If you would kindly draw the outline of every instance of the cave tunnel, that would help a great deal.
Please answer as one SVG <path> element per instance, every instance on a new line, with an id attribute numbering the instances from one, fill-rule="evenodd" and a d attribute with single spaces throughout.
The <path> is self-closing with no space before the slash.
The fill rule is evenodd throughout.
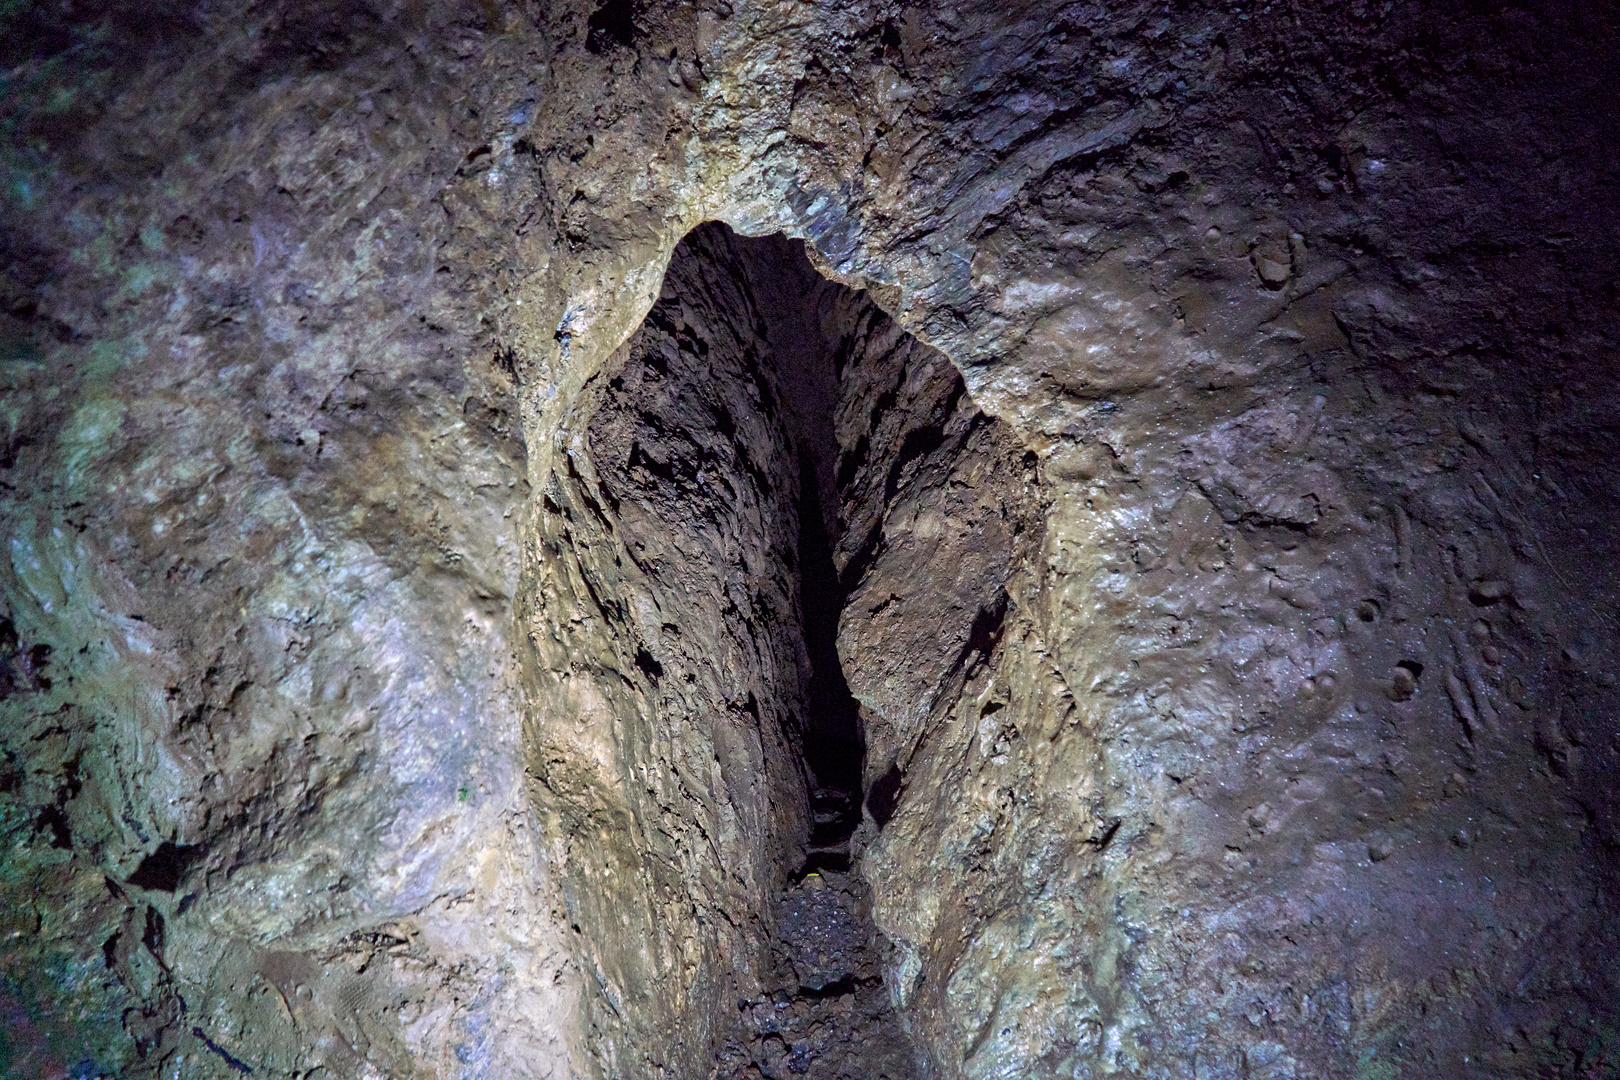
<path id="1" fill-rule="evenodd" d="M 758 911 L 724 915 L 746 928 L 735 945 L 759 957 L 750 978 L 721 977 L 677 1004 L 649 1000 L 646 1010 L 713 1043 L 719 1076 L 775 1067 L 816 1075 L 916 1075 L 911 1045 L 899 1027 L 883 975 L 887 946 L 872 926 L 860 862 L 861 846 L 887 823 L 901 794 L 900 749 L 892 738 L 874 753 L 866 734 L 883 716 L 857 702 L 840 655 L 839 619 L 889 546 L 883 521 L 894 503 L 907 497 L 927 502 L 964 457 L 972 459 L 993 423 L 976 409 L 949 361 L 903 333 L 867 296 L 818 275 L 798 240 L 740 237 L 721 223 L 695 229 L 675 250 L 660 295 L 643 324 L 581 396 L 566 465 L 545 504 L 561 556 L 575 558 L 592 605 L 615 625 L 646 706 L 637 714 L 649 758 L 628 766 L 664 778 L 691 775 L 677 760 L 700 745 L 720 766 L 710 791 L 685 794 L 697 817 L 666 828 L 711 833 L 708 798 L 751 822 L 724 868 L 754 865 Z M 988 596 L 933 609 L 948 624 L 920 625 L 925 648 L 960 656 L 997 602 L 994 573 L 980 576 Z M 623 922 L 605 909 L 578 921 L 596 963 L 626 946 Z M 892 660 L 926 670 L 926 658 L 877 647 L 863 651 L 863 674 L 872 682 Z M 600 906 L 588 871 L 572 891 L 582 912 Z M 779 1010 L 789 1009 L 802 1037 L 781 1035 Z M 647 934 L 669 933 L 657 915 L 649 915 Z M 616 1011 L 630 1012 L 634 995 L 625 990 Z M 667 886 L 712 896 L 708 886 Z M 631 808 L 629 819 L 663 810 Z"/>
<path id="2" fill-rule="evenodd" d="M 177 1080 L 411 1077 L 439 1080 L 966 1080 L 1620 1077 L 1620 141 L 1601 135 L 1620 84 L 1620 29 L 1612 2 L 928 3 L 699 0 L 276 0 L 148 5 L 8 0 L 0 5 L 0 1076 Z"/>

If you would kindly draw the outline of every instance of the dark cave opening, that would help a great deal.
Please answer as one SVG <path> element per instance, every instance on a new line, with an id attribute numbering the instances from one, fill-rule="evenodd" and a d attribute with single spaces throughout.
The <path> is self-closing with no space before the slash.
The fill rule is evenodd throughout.
<path id="1" fill-rule="evenodd" d="M 850 841 L 862 818 L 865 752 L 860 709 L 844 674 L 836 640 L 852 572 L 835 558 L 843 529 L 840 500 L 849 480 L 851 454 L 835 434 L 851 324 L 870 314 L 871 302 L 815 272 L 801 243 L 782 236 L 742 237 L 713 222 L 695 229 L 675 250 L 661 296 L 629 344 L 629 354 L 606 382 L 587 429 L 599 479 L 587 506 L 618 516 L 617 528 L 639 551 L 648 551 L 652 532 L 687 536 L 715 562 L 678 569 L 686 557 L 647 559 L 655 593 L 697 575 L 723 573 L 732 558 L 743 575 L 772 582 L 743 605 L 721 585 L 729 633 L 755 655 L 791 650 L 798 658 L 738 695 L 748 701 L 743 710 L 762 725 L 778 723 L 792 750 L 788 770 L 801 778 L 810 803 L 804 815 L 811 824 L 796 877 L 821 869 L 848 871 Z M 644 640 L 632 650 L 634 667 L 657 689 L 680 666 L 656 640 Z M 732 533 L 745 551 L 713 542 Z"/>
<path id="2" fill-rule="evenodd" d="M 582 580 L 593 606 L 615 622 L 638 608 L 650 614 L 630 632 L 619 670 L 645 682 L 662 746 L 704 738 L 728 779 L 724 797 L 763 829 L 748 842 L 766 858 L 773 884 L 759 900 L 768 910 L 731 912 L 733 925 L 757 927 L 758 986 L 730 996 L 730 1020 L 713 1036 L 715 1077 L 913 1075 L 911 1044 L 899 1027 L 882 975 L 885 944 L 871 920 L 869 891 L 858 870 L 867 765 L 863 716 L 839 657 L 838 626 L 861 561 L 843 549 L 846 493 L 859 473 L 868 502 L 881 499 L 884 483 L 859 463 L 864 426 L 887 409 L 892 393 L 869 400 L 871 386 L 904 384 L 903 354 L 886 335 L 882 349 L 862 351 L 881 315 L 869 299 L 816 273 L 800 243 L 778 236 L 748 239 L 715 222 L 696 229 L 676 248 L 658 301 L 597 384 L 585 433 L 595 477 L 567 466 L 568 487 L 550 507 L 598 540 L 563 535 L 572 547 L 606 552 L 609 532 L 630 558 L 597 562 Z M 601 897 L 603 942 L 618 932 L 609 897 Z M 660 783 L 685 783 L 670 770 Z M 594 905 L 594 884 L 579 895 Z"/>
<path id="3" fill-rule="evenodd" d="M 811 828 L 806 853 L 794 879 L 822 871 L 847 872 L 851 866 L 851 840 L 862 819 L 865 744 L 859 705 L 849 687 L 837 646 L 839 623 L 849 591 L 848 567 L 839 567 L 835 555 L 844 527 L 841 503 L 849 482 L 844 462 L 850 455 L 837 436 L 835 416 L 850 388 L 844 383 L 853 325 L 872 311 L 869 300 L 821 276 L 810 263 L 803 243 L 781 236 L 743 237 L 716 223 L 696 231 L 724 233 L 738 260 L 727 272 L 736 275 L 770 351 L 761 361 L 776 389 L 781 447 L 793 465 L 793 510 L 797 531 L 788 569 L 797 593 L 798 634 L 808 663 L 797 694 L 803 709 L 794 733 L 809 792 Z M 726 417 L 727 436 L 738 437 L 733 419 Z"/>
<path id="4" fill-rule="evenodd" d="M 809 795 L 809 830 L 802 862 L 773 906 L 776 940 L 769 945 L 784 985 L 760 1001 L 739 1000 L 741 1027 L 716 1053 L 717 1078 L 794 1074 L 811 1077 L 884 1076 L 902 1080 L 917 1073 L 915 1052 L 896 1015 L 882 973 L 883 940 L 870 919 L 868 888 L 855 863 L 865 800 L 866 734 L 860 705 L 851 690 L 838 647 L 839 624 L 860 566 L 839 552 L 846 531 L 845 502 L 855 474 L 848 462 L 867 451 L 852 446 L 848 417 L 878 415 L 852 375 L 861 326 L 878 314 L 869 299 L 817 274 L 800 242 L 777 237 L 731 239 L 766 338 L 796 468 L 796 542 L 790 568 L 798 601 L 798 634 L 807 660 L 797 695 L 803 710 L 794 735 Z M 895 365 L 895 354 L 864 358 L 879 368 Z"/>
<path id="5" fill-rule="evenodd" d="M 798 557 L 802 635 L 810 663 L 810 675 L 805 693 L 807 714 L 803 723 L 801 751 L 814 781 L 811 791 L 812 828 L 808 856 L 799 875 L 825 870 L 846 871 L 850 869 L 849 842 L 861 819 L 861 790 L 865 751 L 858 705 L 849 688 L 837 650 L 838 621 L 846 598 L 833 559 L 833 545 L 822 514 L 816 465 L 808 449 L 800 449 L 799 539 Z"/>

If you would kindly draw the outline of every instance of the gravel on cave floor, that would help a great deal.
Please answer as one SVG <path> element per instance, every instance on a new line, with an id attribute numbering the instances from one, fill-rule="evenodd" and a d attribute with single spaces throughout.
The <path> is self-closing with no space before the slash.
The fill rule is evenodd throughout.
<path id="1" fill-rule="evenodd" d="M 814 1080 L 907 1080 L 921 1076 L 913 1045 L 894 1014 L 890 994 L 882 979 L 879 938 L 871 920 L 865 888 L 854 875 L 835 870 L 809 874 L 786 890 L 777 905 L 779 988 L 756 999 L 738 1002 L 741 1036 L 728 1041 L 717 1054 L 716 1080 L 752 1080 L 803 1077 Z"/>

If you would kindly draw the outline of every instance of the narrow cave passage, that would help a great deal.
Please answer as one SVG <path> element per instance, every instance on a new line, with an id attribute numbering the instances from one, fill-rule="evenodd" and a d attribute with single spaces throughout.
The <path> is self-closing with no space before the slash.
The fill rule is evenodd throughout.
<path id="1" fill-rule="evenodd" d="M 846 598 L 833 560 L 833 544 L 823 516 L 815 458 L 807 447 L 800 450 L 799 542 L 798 553 L 802 632 L 810 668 L 800 748 L 812 779 L 811 793 L 812 829 L 806 861 L 799 876 L 826 871 L 846 872 L 851 869 L 849 843 L 862 818 L 860 814 L 865 747 L 858 705 L 849 688 L 837 650 L 838 621 Z"/>
<path id="2" fill-rule="evenodd" d="M 570 904 L 611 1006 L 600 1019 L 605 1059 L 667 1063 L 677 1042 L 707 1042 L 715 1077 L 908 1077 L 918 1075 L 914 1052 L 893 1011 L 882 976 L 885 946 L 871 922 L 868 890 L 856 871 L 866 769 L 862 714 L 840 663 L 836 637 L 849 583 L 844 498 L 869 449 L 861 426 L 895 402 L 891 391 L 876 408 L 863 400 L 873 386 L 905 380 L 893 356 L 860 354 L 873 324 L 886 321 L 869 299 L 817 275 L 799 244 L 780 237 L 743 238 L 716 223 L 695 229 L 676 250 L 659 300 L 580 405 L 589 465 L 573 456 L 545 506 L 561 552 L 578 561 L 579 582 L 591 608 L 614 627 L 624 661 L 600 674 L 602 686 L 631 681 L 647 704 L 626 730 L 629 829 L 604 827 L 595 811 L 583 812 L 571 842 Z M 651 941 L 695 939 L 713 952 L 691 955 L 684 999 L 654 992 L 640 965 Z M 637 865 L 652 867 L 644 920 L 625 917 L 630 897 L 607 887 Z M 671 925 L 664 897 L 684 894 L 689 911 L 720 910 L 722 917 Z M 624 850 L 640 834 L 649 849 Z"/>
<path id="3" fill-rule="evenodd" d="M 803 710 L 791 740 L 802 764 L 809 803 L 809 830 L 799 862 L 773 908 L 775 987 L 759 998 L 738 1000 L 739 1028 L 717 1052 L 717 1076 L 887 1077 L 896 1080 L 916 1075 L 913 1050 L 895 1015 L 881 974 L 883 945 L 869 917 L 867 888 L 854 869 L 852 851 L 862 819 L 865 744 L 860 707 L 849 687 L 838 650 L 839 621 L 847 598 L 837 559 L 844 524 L 839 476 L 849 474 L 850 431 L 840 441 L 836 418 L 851 389 L 841 379 L 851 361 L 861 322 L 876 314 L 869 300 L 816 275 L 799 244 L 774 238 L 732 238 L 771 350 L 768 362 L 780 384 L 784 422 L 797 463 L 795 570 L 800 642 L 805 656 L 797 697 Z"/>

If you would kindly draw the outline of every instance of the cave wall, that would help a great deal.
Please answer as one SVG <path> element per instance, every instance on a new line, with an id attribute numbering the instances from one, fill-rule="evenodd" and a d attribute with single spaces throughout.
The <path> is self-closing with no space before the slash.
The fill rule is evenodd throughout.
<path id="1" fill-rule="evenodd" d="M 649 318 L 578 397 L 573 415 L 558 429 L 554 471 L 543 492 L 520 617 L 533 647 L 528 750 L 541 786 L 538 798 L 586 975 L 587 1023 L 580 1057 L 600 1076 L 705 1074 L 739 999 L 759 996 L 773 900 L 802 858 L 810 805 L 798 741 L 805 714 L 806 650 L 800 627 L 797 561 L 799 460 L 791 434 L 791 384 L 776 361 L 733 238 L 722 226 L 696 230 L 678 250 Z"/>
<path id="2" fill-rule="evenodd" d="M 4 645 L 5 985 L 9 1076 L 216 1076 L 355 1076 L 478 1067 L 542 1076 L 561 1055 L 561 1034 L 524 1018 L 567 1014 L 562 927 L 551 921 L 548 872 L 529 833 L 512 610 L 528 481 L 513 382 L 479 343 L 477 320 L 438 269 L 440 169 L 454 168 L 438 88 L 400 48 L 367 53 L 363 74 L 325 51 L 366 28 L 315 12 L 263 12 L 282 36 L 254 47 L 258 23 L 228 11 L 100 22 L 100 11 L 28 9 L 9 28 L 5 156 L 4 471 Z M 56 109 L 31 116 L 41 86 L 62 77 Z M 27 62 L 32 33 L 71 51 Z"/>
<path id="3" fill-rule="evenodd" d="M 567 478 L 585 405 L 655 301 L 675 244 L 702 220 L 805 237 L 824 272 L 856 285 L 963 374 L 965 395 L 921 361 L 898 391 L 918 407 L 872 432 L 849 494 L 843 565 L 858 568 L 839 646 L 866 713 L 870 781 L 898 769 L 897 799 L 862 838 L 879 927 L 895 942 L 892 983 L 942 1075 L 1569 1075 L 1613 1068 L 1614 767 L 1614 145 L 1593 134 L 1612 113 L 1616 30 L 1606 9 L 1568 4 L 967 4 L 644 4 L 604 21 L 593 4 L 305 4 L 179 5 L 160 20 L 71 4 L 7 8 L 3 116 L 4 409 L 5 651 L 6 1002 L 14 1071 L 57 1076 L 87 1060 L 117 1075 L 306 1075 L 562 1076 L 591 1069 L 591 1032 L 674 1017 L 604 1018 L 603 985 L 653 973 L 692 941 L 694 970 L 718 972 L 724 933 L 654 909 L 647 877 L 625 895 L 659 952 L 582 956 L 568 910 L 582 895 L 555 825 L 593 803 L 651 824 L 662 812 L 620 761 L 545 760 L 568 732 L 554 674 L 579 661 L 626 676 L 601 715 L 646 718 L 635 653 L 538 600 L 607 555 L 558 551 L 544 491 Z M 601 863 L 646 868 L 659 840 L 641 824 Z M 763 889 L 773 856 L 739 832 L 737 870 Z M 594 642 L 563 661 L 547 637 L 556 626 Z"/>

